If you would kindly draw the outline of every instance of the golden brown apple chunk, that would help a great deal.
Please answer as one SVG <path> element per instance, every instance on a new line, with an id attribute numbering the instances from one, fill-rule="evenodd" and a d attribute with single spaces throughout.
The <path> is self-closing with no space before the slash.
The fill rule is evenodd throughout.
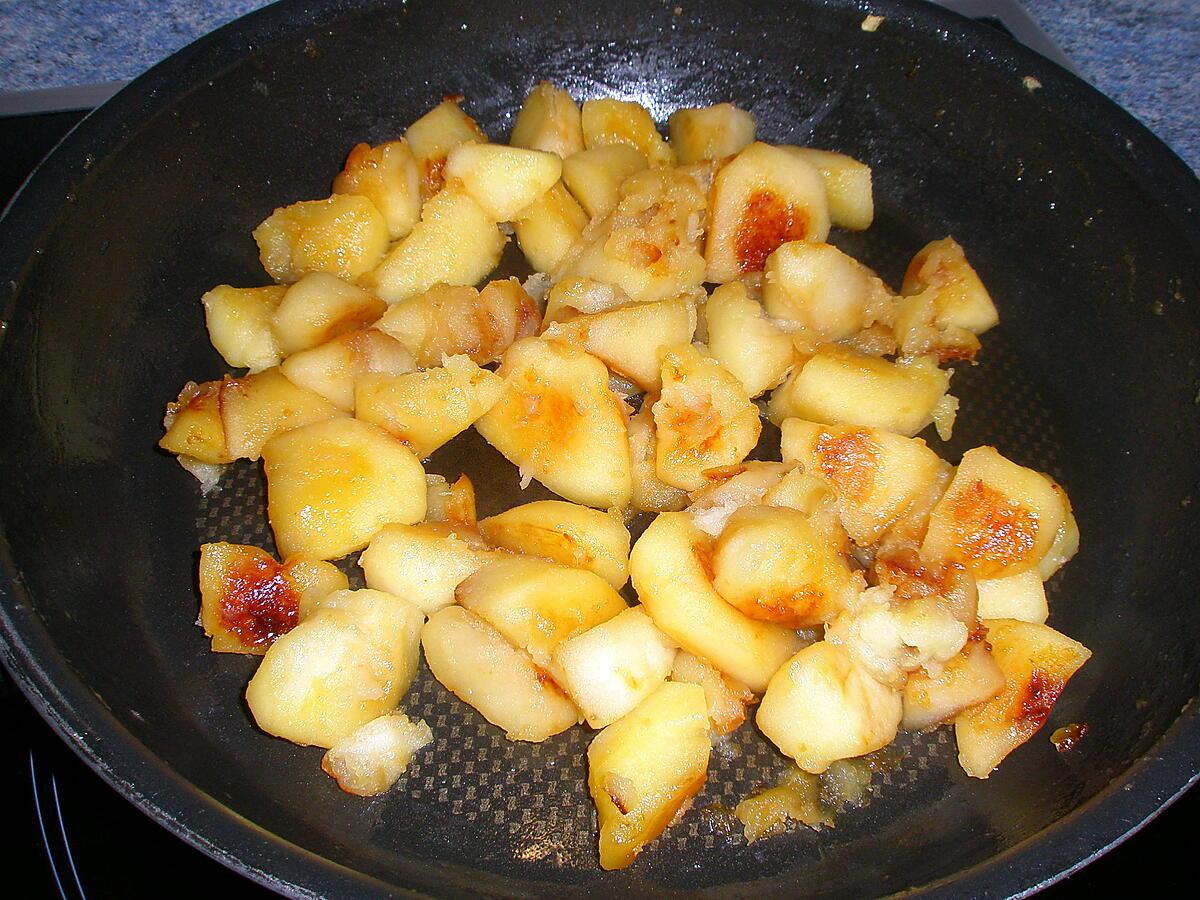
<path id="1" fill-rule="evenodd" d="M 692 346 L 684 343 L 662 353 L 662 391 L 652 410 L 657 433 L 656 466 L 658 476 L 667 483 L 690 491 L 704 486 L 704 470 L 740 463 L 757 444 L 761 429 L 758 409 L 750 400 L 743 385 L 714 359 L 704 357 Z"/>
<path id="2" fill-rule="evenodd" d="M 303 201 L 277 209 L 253 231 L 253 235 L 259 247 L 261 264 L 276 282 L 291 283 L 310 273 L 325 272 L 351 281 L 375 268 L 387 251 L 388 231 L 384 217 L 366 196 L 336 194 L 323 200 Z"/>
<path id="3" fill-rule="evenodd" d="M 346 576 L 329 563 L 297 556 L 280 564 L 264 550 L 251 546 L 219 542 L 201 545 L 199 572 L 201 595 L 200 623 L 210 638 L 212 651 L 262 655 L 275 639 L 291 630 L 298 623 L 303 600 L 311 602 L 332 591 L 349 588 Z"/>
<path id="4" fill-rule="evenodd" d="M 704 785 L 710 752 L 704 691 L 697 685 L 665 682 L 631 712 L 603 730 L 588 748 L 589 790 L 597 807 L 601 866 L 609 870 L 627 867 L 650 841 L 663 832 L 679 811 Z"/>
<path id="5" fill-rule="evenodd" d="M 561 342 L 530 338 L 515 342 L 506 353 L 498 374 L 505 379 L 505 389 L 499 401 L 475 423 L 478 431 L 525 475 L 536 479 L 567 500 L 604 509 L 628 507 L 631 494 L 630 455 L 624 407 L 608 386 L 608 372 L 603 363 L 586 353 Z"/>
<path id="6" fill-rule="evenodd" d="M 364 547 L 383 525 L 394 522 L 409 524 L 422 520 L 426 510 L 425 476 L 420 463 L 407 447 L 379 427 L 355 419 L 337 418 L 299 428 L 273 438 L 262 448 L 268 495 L 268 517 L 281 553 L 286 557 L 299 552 L 320 559 L 335 559 Z"/>

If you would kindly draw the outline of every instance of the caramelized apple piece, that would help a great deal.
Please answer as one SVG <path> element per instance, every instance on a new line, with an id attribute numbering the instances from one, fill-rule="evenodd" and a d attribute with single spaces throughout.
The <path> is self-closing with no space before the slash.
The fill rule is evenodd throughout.
<path id="1" fill-rule="evenodd" d="M 1008 460 L 991 447 L 984 446 L 967 451 L 948 489 L 933 511 L 921 554 L 928 559 L 943 559 L 962 563 L 979 579 L 1006 577 L 1035 568 L 1050 549 L 1066 516 L 1063 500 L 1048 477 Z"/>
<path id="2" fill-rule="evenodd" d="M 396 243 L 358 283 L 391 305 L 421 294 L 437 284 L 474 285 L 488 275 L 499 262 L 506 240 L 493 218 L 478 205 L 458 182 L 453 181 L 424 203 L 420 220 L 408 235 Z"/>
<path id="3" fill-rule="evenodd" d="M 667 483 L 690 491 L 704 485 L 703 470 L 740 463 L 757 444 L 761 429 L 758 410 L 748 397 L 742 384 L 715 360 L 702 357 L 694 347 L 685 343 L 662 353 L 662 389 L 659 400 L 652 407 L 657 432 L 656 465 L 658 476 Z"/>
<path id="4" fill-rule="evenodd" d="M 568 92 L 546 81 L 541 81 L 530 91 L 517 114 L 510 138 L 510 144 L 514 146 L 555 153 L 564 160 L 584 149 L 584 143 L 580 108 Z"/>
<path id="5" fill-rule="evenodd" d="M 657 626 L 684 649 L 704 659 L 756 692 L 763 690 L 778 667 L 801 645 L 796 633 L 779 625 L 750 619 L 726 602 L 711 585 L 713 542 L 682 513 L 660 513 L 634 545 L 630 559 L 631 578 L 640 601 Z"/>
<path id="6" fill-rule="evenodd" d="M 676 652 L 676 644 L 660 631 L 640 607 L 633 607 L 557 645 L 553 652 L 554 665 L 564 688 L 583 713 L 592 728 L 603 728 L 630 712 L 662 683 L 670 672 Z"/>
<path id="7" fill-rule="evenodd" d="M 533 663 L 528 654 L 514 647 L 495 629 L 476 615 L 458 606 L 449 606 L 433 614 L 425 625 L 421 638 L 426 660 L 434 677 L 461 700 L 476 709 L 490 722 L 504 730 L 509 740 L 539 742 L 568 729 L 580 720 L 579 712 L 551 677 Z"/>
<path id="8" fill-rule="evenodd" d="M 626 868 L 649 842 L 663 832 L 679 811 L 704 785 L 710 752 L 705 701 L 702 689 L 695 685 L 665 681 L 634 710 L 605 729 L 592 742 L 588 749 L 589 789 L 597 808 L 601 866 L 608 870 Z"/>
<path id="9" fill-rule="evenodd" d="M 1035 734 L 1045 722 L 1068 681 L 1092 655 L 1086 647 L 1047 626 L 1008 619 L 984 620 L 993 657 L 1004 676 L 1004 689 L 993 698 L 965 710 L 954 720 L 960 763 L 969 776 L 986 779 L 1005 757 Z"/>
<path id="10" fill-rule="evenodd" d="M 761 271 L 769 255 L 785 242 L 802 240 L 825 241 L 830 222 L 824 185 L 818 172 L 811 164 L 780 148 L 755 141 L 717 172 L 712 188 L 705 259 L 707 267 L 706 280 L 719 283 L 731 282 L 746 273 Z"/>
<path id="11" fill-rule="evenodd" d="M 459 145 L 469 141 L 484 143 L 489 139 L 472 118 L 460 109 L 461 96 L 448 96 L 443 101 L 410 125 L 405 135 L 415 159 L 420 179 L 420 193 L 422 201 L 427 201 L 441 190 L 445 182 L 445 169 L 449 152 Z"/>
<path id="12" fill-rule="evenodd" d="M 798 359 L 791 336 L 783 331 L 765 315 L 762 305 L 750 297 L 744 283 L 732 282 L 718 287 L 709 298 L 705 308 L 708 349 L 712 356 L 742 383 L 749 397 L 756 397 L 782 382 Z"/>
<path id="13" fill-rule="evenodd" d="M 767 415 L 777 424 L 789 416 L 835 425 L 858 425 L 891 431 L 912 437 L 932 422 L 949 389 L 950 372 L 939 369 L 931 357 L 921 357 L 893 362 L 860 354 L 836 345 L 824 345 L 771 394 Z M 946 440 L 950 432 L 939 429 L 939 434 Z"/>
<path id="14" fill-rule="evenodd" d="M 334 747 L 367 722 L 394 710 L 414 678 L 419 660 L 419 638 L 424 617 L 414 605 L 393 596 L 374 590 L 342 591 L 328 593 L 317 607 L 293 629 L 272 643 L 246 690 L 246 700 L 257 725 L 266 732 L 298 744 Z"/>
<path id="15" fill-rule="evenodd" d="M 947 661 L 936 676 L 923 671 L 914 672 L 908 679 L 903 690 L 903 717 L 901 726 L 904 731 L 919 731 L 949 722 L 964 711 L 999 694 L 1005 686 L 1004 674 L 994 660 L 985 640 L 969 640 L 957 656 Z"/>
<path id="16" fill-rule="evenodd" d="M 320 559 L 335 559 L 366 546 L 381 526 L 394 522 L 409 524 L 422 520 L 426 509 L 425 475 L 417 458 L 402 443 L 378 427 L 355 419 L 340 418 L 301 427 L 273 438 L 262 448 L 268 495 L 268 517 L 282 555 L 301 553 Z"/>
<path id="17" fill-rule="evenodd" d="M 293 283 L 308 273 L 323 272 L 351 281 L 370 271 L 383 259 L 388 243 L 388 228 L 383 216 L 365 196 L 336 194 L 323 200 L 303 201 L 277 209 L 253 231 L 253 235 L 259 247 L 262 266 L 274 280 L 281 283 Z"/>
<path id="18" fill-rule="evenodd" d="M 563 182 L 591 219 L 605 216 L 615 208 L 620 198 L 620 186 L 627 177 L 648 167 L 647 157 L 634 147 L 624 144 L 615 144 L 582 151 L 563 161 Z"/>
<path id="19" fill-rule="evenodd" d="M 475 423 L 478 431 L 525 475 L 535 478 L 567 500 L 604 509 L 627 507 L 631 494 L 630 458 L 625 413 L 620 400 L 609 390 L 607 368 L 596 358 L 560 342 L 526 338 L 511 345 L 498 372 L 505 380 L 505 389 L 499 401 Z"/>
<path id="20" fill-rule="evenodd" d="M 619 518 L 609 513 L 563 501 L 543 500 L 517 506 L 479 522 L 479 530 L 485 540 L 492 546 L 515 552 L 539 557 L 571 567 L 588 570 L 602 577 L 615 589 L 619 590 L 628 580 L 628 561 L 631 537 L 628 530 Z"/>
<path id="21" fill-rule="evenodd" d="M 632 499 L 631 504 L 633 509 L 650 512 L 680 511 L 688 504 L 687 492 L 664 482 L 658 477 L 655 461 L 656 455 L 656 432 L 651 408 L 658 398 L 648 395 L 643 401 L 641 409 L 629 419 L 628 430 L 631 458 Z"/>
<path id="22" fill-rule="evenodd" d="M 327 273 L 319 272 L 306 275 L 289 287 L 273 314 L 271 325 L 284 356 L 322 344 L 342 334 L 368 326 L 380 317 L 387 308 L 385 303 L 362 289 Z"/>
<path id="23" fill-rule="evenodd" d="M 810 524 L 807 516 L 793 509 L 764 506 L 748 506 L 733 512 L 717 542 L 713 559 L 713 586 L 724 599 L 750 618 L 799 628 L 815 626 L 832 620 L 862 589 L 860 581 L 853 576 L 848 561 L 828 538 Z"/>
<path id="24" fill-rule="evenodd" d="M 407 768 L 415 753 L 433 741 L 432 729 L 423 721 L 410 719 L 401 712 L 381 716 L 361 726 L 328 750 L 322 760 L 322 769 L 334 779 L 343 791 L 358 796 L 376 796 L 391 788 Z"/>
<path id="25" fill-rule="evenodd" d="M 374 328 L 346 332 L 324 344 L 290 355 L 279 368 L 292 383 L 323 397 L 339 409 L 352 413 L 355 405 L 355 389 L 360 379 L 366 375 L 395 376 L 411 372 L 415 366 L 413 357 L 403 345 L 392 337 Z"/>
<path id="26" fill-rule="evenodd" d="M 287 289 L 282 285 L 254 288 L 235 288 L 228 285 L 221 285 L 202 295 L 208 333 L 212 345 L 231 367 L 246 367 L 253 373 L 278 365 L 282 357 L 278 342 L 271 328 L 272 316 Z"/>
<path id="27" fill-rule="evenodd" d="M 446 358 L 443 366 L 397 376 L 369 375 L 361 377 L 355 389 L 355 413 L 357 418 L 378 425 L 405 443 L 419 459 L 424 459 L 470 426 L 496 403 L 505 388 L 500 376 L 481 368 L 464 355 Z"/>
<path id="28" fill-rule="evenodd" d="M 902 715 L 900 691 L 875 681 L 852 657 L 845 648 L 827 641 L 820 641 L 800 651 L 783 665 L 772 677 L 756 713 L 756 722 L 764 735 L 803 770 L 815 774 L 823 773 L 833 761 L 864 755 L 885 746 L 895 738 Z"/>
<path id="29" fill-rule="evenodd" d="M 482 549 L 477 540 L 467 529 L 445 524 L 422 523 L 415 525 L 389 524 L 379 530 L 358 559 L 369 587 L 389 592 L 412 602 L 428 615 L 453 603 L 455 591 L 460 584 L 493 559 L 493 555 Z"/>
<path id="30" fill-rule="evenodd" d="M 323 397 L 294 384 L 276 368 L 235 379 L 226 376 L 220 387 L 220 409 L 229 456 L 233 458 L 258 459 L 266 443 L 272 438 L 305 425 L 344 415 Z"/>
<path id="31" fill-rule="evenodd" d="M 729 103 L 722 103 L 700 108 L 681 108 L 672 113 L 668 123 L 671 147 L 675 150 L 679 165 L 686 165 L 702 160 L 720 160 L 738 153 L 755 140 L 756 123 L 753 115 Z"/>
<path id="32" fill-rule="evenodd" d="M 201 596 L 200 624 L 210 638 L 212 651 L 262 655 L 275 639 L 291 630 L 298 623 L 303 598 L 313 600 L 332 591 L 349 588 L 346 576 L 327 562 L 294 557 L 281 564 L 263 550 L 250 546 L 219 542 L 201 545 L 199 572 Z"/>
<path id="33" fill-rule="evenodd" d="M 613 371 L 628 378 L 641 389 L 656 392 L 661 388 L 661 369 L 660 352 L 663 348 L 689 344 L 695 332 L 697 317 L 695 304 L 691 297 L 683 295 L 672 299 L 641 304 L 632 304 L 589 315 L 578 315 L 565 322 L 551 323 L 544 331 L 545 336 L 562 340 L 578 346 L 600 359 Z"/>
<path id="34" fill-rule="evenodd" d="M 604 98 L 586 101 L 582 106 L 581 122 L 585 147 L 589 149 L 620 144 L 630 146 L 639 151 L 653 166 L 674 166 L 675 154 L 658 132 L 652 117 L 646 108 L 634 102 Z"/>
<path id="35" fill-rule="evenodd" d="M 406 236 L 419 219 L 421 203 L 420 175 L 416 159 L 407 141 L 402 139 L 373 147 L 365 143 L 357 144 L 349 153 L 344 169 L 333 180 L 333 193 L 360 195 L 371 201 L 384 217 L 390 240 L 397 240 Z"/>
<path id="36" fill-rule="evenodd" d="M 536 304 L 515 278 L 490 282 L 481 292 L 470 286 L 437 285 L 419 295 L 392 307 L 377 323 L 378 328 L 401 342 L 413 355 L 418 365 L 425 367 L 440 366 L 447 355 L 466 354 L 479 366 L 498 360 L 515 340 L 535 334 L 540 323 Z"/>
<path id="37" fill-rule="evenodd" d="M 588 215 L 560 180 L 519 214 L 512 223 L 520 249 L 533 269 L 540 272 L 550 272 L 558 266 L 581 236 L 588 223 Z"/>
<path id="38" fill-rule="evenodd" d="M 786 147 L 785 149 L 814 166 L 820 174 L 825 187 L 831 221 L 834 226 L 857 231 L 866 230 L 872 223 L 874 214 L 871 167 L 843 153 L 804 147 Z"/>
<path id="39" fill-rule="evenodd" d="M 463 581 L 455 591 L 455 601 L 489 623 L 515 646 L 528 653 L 536 665 L 558 676 L 551 654 L 558 645 L 612 618 L 626 609 L 626 603 L 606 581 L 589 571 L 566 567 L 538 559 L 514 555 L 491 562 Z"/>
<path id="40" fill-rule="evenodd" d="M 459 180 L 467 192 L 495 222 L 511 221 L 555 185 L 563 173 L 563 160 L 554 153 L 495 144 L 467 142 L 456 147 L 449 154 L 445 170 L 446 177 Z"/>
<path id="41" fill-rule="evenodd" d="M 839 516 L 850 537 L 861 545 L 873 544 L 891 526 L 938 480 L 942 462 L 921 440 L 903 437 L 883 430 L 849 426 L 825 426 L 799 419 L 785 419 L 782 425 L 781 449 L 784 461 L 799 463 L 809 473 L 825 482 L 834 493 Z"/>

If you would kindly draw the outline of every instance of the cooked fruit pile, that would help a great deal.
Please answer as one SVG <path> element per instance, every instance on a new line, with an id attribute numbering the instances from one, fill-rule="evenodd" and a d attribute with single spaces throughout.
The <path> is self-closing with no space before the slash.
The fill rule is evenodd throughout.
<path id="1" fill-rule="evenodd" d="M 957 409 L 947 363 L 973 361 L 998 313 L 959 244 L 945 237 L 917 252 L 897 293 L 869 268 L 827 242 L 831 228 L 866 229 L 874 217 L 870 168 L 840 153 L 756 142 L 754 117 L 728 104 L 674 112 L 664 141 L 646 108 L 610 98 L 578 103 L 546 82 L 526 98 L 507 145 L 492 143 L 452 97 L 435 107 L 394 142 L 353 148 L 330 196 L 277 209 L 253 232 L 273 287 L 216 287 L 202 297 L 211 342 L 229 364 L 249 373 L 186 387 L 168 408 L 162 444 L 211 491 L 231 461 L 263 459 L 270 523 L 282 564 L 262 549 L 216 542 L 201 548 L 201 622 L 216 651 L 264 655 L 245 697 L 256 724 L 271 735 L 328 749 L 322 766 L 349 793 L 385 792 L 433 733 L 398 710 L 423 658 L 438 681 L 514 740 L 543 741 L 580 723 L 599 730 L 587 754 L 604 868 L 623 868 L 680 813 L 705 782 L 712 743 L 742 725 L 753 705 L 759 730 L 798 766 L 798 777 L 880 749 L 904 731 L 954 724 L 963 769 L 981 779 L 1040 728 L 1089 650 L 1050 628 L 1044 583 L 1076 552 L 1079 535 L 1065 492 L 1050 478 L 980 446 L 952 467 L 916 436 L 930 426 L 948 439 Z M 478 521 L 472 483 L 425 474 L 421 461 L 471 426 L 520 470 L 564 499 L 529 503 Z M 512 233 L 536 275 L 487 283 Z M 769 798 L 745 805 L 750 838 L 772 831 L 766 808 L 813 806 Z M 751 462 L 766 416 L 781 432 L 781 459 Z M 332 561 L 356 552 L 368 588 L 355 591 Z M 657 514 L 632 546 L 628 526 L 636 512 Z M 637 604 L 618 593 L 631 580 Z"/>

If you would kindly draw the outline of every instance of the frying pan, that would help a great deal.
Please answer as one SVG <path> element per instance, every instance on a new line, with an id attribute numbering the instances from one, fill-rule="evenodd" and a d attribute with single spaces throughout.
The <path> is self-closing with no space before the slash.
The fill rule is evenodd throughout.
<path id="1" fill-rule="evenodd" d="M 937 8 L 896 0 L 869 4 L 886 21 L 875 34 L 860 29 L 866 6 L 851 2 L 500 4 L 286 2 L 251 15 L 190 46 L 125 89 L 66 138 L 9 207 L 0 240 L 4 327 L 0 381 L 2 659 L 33 704 L 91 766 L 150 816 L 229 866 L 287 894 L 675 892 L 858 895 L 920 889 L 932 894 L 1017 894 L 1053 881 L 1127 835 L 1195 780 L 1200 749 L 1200 617 L 1199 360 L 1197 179 L 1143 127 L 1082 82 L 997 34 Z M 961 774 L 946 730 L 902 741 L 893 766 L 875 775 L 866 807 L 842 811 L 835 830 L 800 830 L 749 846 L 712 814 L 772 778 L 782 762 L 747 725 L 715 763 L 697 806 L 624 873 L 598 870 L 583 758 L 588 736 L 582 728 L 539 745 L 514 745 L 425 677 L 404 702 L 438 737 L 393 792 L 368 802 L 343 795 L 317 767 L 318 754 L 257 733 L 239 700 L 253 661 L 209 652 L 194 622 L 196 547 L 212 537 L 268 543 L 255 467 L 238 465 L 207 501 L 172 460 L 154 451 L 163 405 L 186 379 L 217 377 L 223 366 L 206 341 L 197 297 L 215 283 L 264 284 L 250 230 L 275 206 L 324 195 L 350 145 L 392 137 L 444 94 L 461 92 L 485 130 L 503 137 L 527 88 L 545 76 L 581 97 L 612 95 L 643 101 L 661 121 L 675 107 L 731 100 L 753 111 L 764 139 L 842 149 L 874 166 L 878 221 L 870 231 L 836 240 L 896 283 L 907 258 L 927 240 L 951 233 L 964 244 L 1000 306 L 1004 323 L 985 337 L 981 365 L 954 375 L 964 409 L 946 457 L 987 441 L 1021 462 L 1053 472 L 1069 489 L 1084 536 L 1081 555 L 1052 582 L 1052 624 L 1095 652 L 1065 693 L 1046 728 L 983 784 Z M 480 441 L 459 440 L 433 458 L 431 470 L 475 479 L 484 513 L 540 495 Z M 1086 722 L 1089 734 L 1071 754 L 1056 755 L 1045 735 L 1067 722 Z"/>

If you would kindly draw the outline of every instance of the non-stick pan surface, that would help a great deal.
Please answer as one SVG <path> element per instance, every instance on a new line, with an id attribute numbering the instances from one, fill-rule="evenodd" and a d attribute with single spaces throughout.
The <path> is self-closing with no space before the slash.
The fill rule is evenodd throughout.
<path id="1" fill-rule="evenodd" d="M 938 892 L 1013 894 L 1053 879 L 1128 833 L 1196 777 L 1200 724 L 1193 702 L 1200 679 L 1200 547 L 1197 181 L 1184 165 L 1133 120 L 1079 81 L 985 28 L 916 2 L 871 2 L 886 21 L 874 34 L 859 28 L 866 8 L 852 2 L 732 3 L 477 4 L 473 3 L 287 3 L 261 11 L 196 43 L 134 83 L 67 138 L 11 205 L 0 233 L 0 271 L 6 283 L 0 400 L 2 656 L 32 701 L 93 767 L 155 819 L 245 874 L 292 894 L 639 891 L 676 889 L 859 896 L 922 887 Z M 196 547 L 212 537 L 268 542 L 255 468 L 236 466 L 221 493 L 207 501 L 171 459 L 154 451 L 163 405 L 185 380 L 219 375 L 196 299 L 214 283 L 265 284 L 250 231 L 274 206 L 324 196 L 350 145 L 392 137 L 444 94 L 460 92 L 486 131 L 502 138 L 526 90 L 544 76 L 583 96 L 614 95 L 643 101 L 661 121 L 674 107 L 732 100 L 756 113 L 763 138 L 842 149 L 874 166 L 878 223 L 868 232 L 836 239 L 895 283 L 907 258 L 926 241 L 952 232 L 966 247 L 1001 308 L 1003 324 L 985 337 L 981 365 L 954 376 L 964 410 L 947 457 L 981 442 L 1055 474 L 1069 489 L 1083 532 L 1083 552 L 1053 583 L 1051 622 L 1095 651 L 1042 732 L 982 784 L 962 775 L 946 732 L 906 741 L 894 767 L 875 776 L 869 806 L 841 814 L 836 830 L 800 831 L 750 846 L 701 808 L 732 803 L 777 771 L 781 761 L 748 725 L 719 759 L 695 808 L 624 873 L 597 869 L 581 728 L 537 746 L 513 744 L 425 677 L 404 704 L 432 724 L 437 740 L 392 793 L 368 802 L 344 796 L 316 766 L 320 754 L 257 733 L 239 701 L 253 661 L 209 652 L 194 622 Z M 433 460 L 434 471 L 473 476 L 486 513 L 521 499 L 515 471 L 479 441 L 461 440 Z M 1069 721 L 1089 725 L 1079 749 L 1060 757 L 1045 737 Z"/>

